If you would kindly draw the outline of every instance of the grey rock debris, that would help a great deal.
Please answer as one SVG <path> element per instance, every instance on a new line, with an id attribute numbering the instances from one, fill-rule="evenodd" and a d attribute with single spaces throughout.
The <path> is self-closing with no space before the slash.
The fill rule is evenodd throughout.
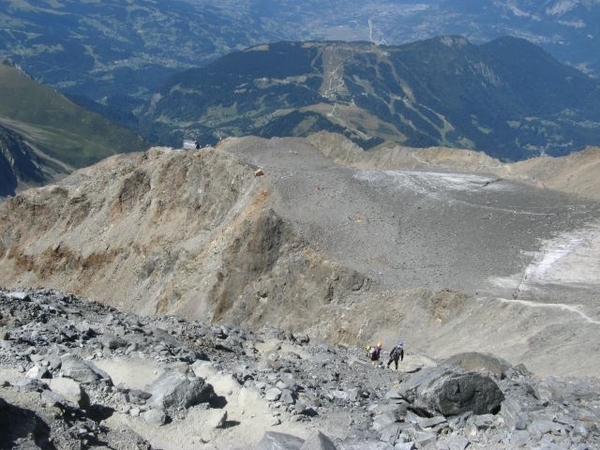
<path id="1" fill-rule="evenodd" d="M 270 430 L 254 443 L 243 442 L 239 448 L 348 450 L 427 449 L 600 448 L 600 383 L 596 378 L 554 377 L 540 379 L 521 365 L 514 367 L 493 355 L 473 353 L 458 355 L 413 373 L 368 364 L 361 348 L 332 346 L 298 334 L 293 335 L 268 327 L 254 332 L 240 327 L 191 322 L 173 316 L 141 317 L 49 289 L 33 289 L 10 293 L 0 289 L 0 327 L 6 335 L 0 346 L 0 369 L 11 369 L 18 378 L 0 381 L 0 448 L 90 448 L 101 445 L 111 448 L 160 448 L 134 431 L 112 428 L 110 420 L 116 413 L 161 430 L 175 427 L 193 411 L 212 411 L 210 428 L 215 433 L 234 432 L 239 421 L 232 419 L 227 406 L 233 387 L 218 393 L 212 382 L 228 379 L 238 390 L 259 395 L 271 412 L 266 424 L 276 429 L 286 424 L 298 424 L 315 432 L 301 436 Z M 163 370 L 141 387 L 112 379 L 101 367 L 104 360 L 127 361 L 135 357 L 161 365 Z M 204 434 L 199 442 L 210 446 L 210 436 Z M 267 351 L 257 350 L 274 341 Z"/>

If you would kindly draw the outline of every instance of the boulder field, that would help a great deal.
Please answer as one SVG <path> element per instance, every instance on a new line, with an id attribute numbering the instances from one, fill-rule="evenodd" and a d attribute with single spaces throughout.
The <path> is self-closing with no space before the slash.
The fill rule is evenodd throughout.
<path id="1" fill-rule="evenodd" d="M 52 290 L 0 290 L 0 448 L 26 449 L 112 448 L 117 449 L 320 449 L 325 450 L 378 449 L 588 449 L 600 447 L 600 383 L 593 377 L 538 377 L 521 364 L 513 366 L 495 355 L 471 352 L 436 361 L 409 349 L 398 370 L 386 366 L 389 351 L 375 364 L 367 360 L 363 348 L 325 344 L 301 333 L 287 333 L 269 326 L 253 331 L 238 326 L 212 325 L 175 316 L 149 317 L 121 312 L 111 307 Z"/>

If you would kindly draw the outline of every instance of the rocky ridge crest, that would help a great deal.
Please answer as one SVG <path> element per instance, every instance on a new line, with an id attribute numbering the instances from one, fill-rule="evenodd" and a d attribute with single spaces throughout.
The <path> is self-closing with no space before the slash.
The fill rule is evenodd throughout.
<path id="1" fill-rule="evenodd" d="M 596 149 L 556 160 L 506 165 L 478 153 L 437 148 L 421 151 L 399 148 L 366 153 L 335 135 L 321 134 L 308 139 L 228 139 L 216 147 L 191 152 L 158 147 L 146 152 L 112 157 L 46 187 L 28 190 L 0 204 L 0 281 L 14 289 L 42 286 L 79 295 L 126 311 L 149 316 L 174 314 L 193 320 L 261 328 L 264 324 L 344 345 L 364 345 L 374 339 L 395 340 L 399 329 L 415 352 L 440 359 L 465 351 L 491 352 L 516 364 L 522 362 L 541 375 L 565 374 L 598 375 L 600 364 L 594 345 L 598 323 L 595 235 L 600 215 L 593 188 Z M 561 172 L 561 168 L 574 168 L 575 178 Z M 539 186 L 563 187 L 567 194 Z M 534 166 L 535 180 L 526 174 Z"/>

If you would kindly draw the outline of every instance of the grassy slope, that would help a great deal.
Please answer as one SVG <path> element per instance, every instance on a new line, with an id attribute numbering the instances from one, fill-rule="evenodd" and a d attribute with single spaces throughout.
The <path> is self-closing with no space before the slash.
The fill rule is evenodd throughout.
<path id="1" fill-rule="evenodd" d="M 41 151 L 50 157 L 64 162 L 77 168 L 91 164 L 112 154 L 142 150 L 147 147 L 146 143 L 132 132 L 116 125 L 98 115 L 87 111 L 78 106 L 56 91 L 29 79 L 17 69 L 8 65 L 0 64 L 0 120 L 6 125 L 29 137 Z"/>

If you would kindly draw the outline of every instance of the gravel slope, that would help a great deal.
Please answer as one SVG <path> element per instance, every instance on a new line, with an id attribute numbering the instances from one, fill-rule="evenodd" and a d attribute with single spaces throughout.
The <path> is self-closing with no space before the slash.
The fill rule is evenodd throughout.
<path id="1" fill-rule="evenodd" d="M 364 272 L 385 287 L 447 289 L 470 293 L 503 287 L 498 278 L 529 276 L 539 283 L 553 280 L 544 278 L 543 274 L 566 254 L 574 252 L 600 225 L 600 205 L 592 201 L 491 176 L 458 172 L 413 170 L 359 170 L 334 164 L 315 148 L 300 140 L 259 140 L 228 141 L 221 149 L 233 153 L 250 164 L 262 168 L 278 193 L 277 211 L 298 227 L 301 233 L 327 253 Z M 588 273 L 580 283 L 595 283 L 595 275 Z M 561 247 L 571 246 L 561 252 Z"/>
<path id="2" fill-rule="evenodd" d="M 366 327 L 376 334 L 394 337 L 393 329 L 399 325 L 409 336 L 412 345 L 427 354 L 446 357 L 463 350 L 489 350 L 515 362 L 525 362 L 545 374 L 563 373 L 600 374 L 600 361 L 596 342 L 600 332 L 600 308 L 597 302 L 599 281 L 596 275 L 600 258 L 600 206 L 592 195 L 582 196 L 539 187 L 542 172 L 539 164 L 530 163 L 538 180 L 527 179 L 522 167 L 507 167 L 488 160 L 473 164 L 478 155 L 444 154 L 445 150 L 428 153 L 432 162 L 411 166 L 404 161 L 400 163 L 411 170 L 400 170 L 390 158 L 382 165 L 396 169 L 381 170 L 378 155 L 373 155 L 371 164 L 364 154 L 346 158 L 346 166 L 332 164 L 323 145 L 320 152 L 302 140 L 244 140 L 225 141 L 220 148 L 263 170 L 278 192 L 276 211 L 297 227 L 298 232 L 330 256 L 369 275 L 376 287 L 391 292 L 370 300 L 374 308 L 354 309 L 355 318 L 346 329 Z M 437 299 L 445 313 L 440 316 L 439 305 L 427 305 L 422 289 L 435 292 L 459 292 L 468 296 L 466 301 Z M 556 173 L 556 162 L 549 161 L 551 179 L 566 179 Z M 569 162 L 579 168 L 579 195 L 585 178 L 578 163 Z M 503 177 L 513 170 L 518 173 L 517 181 Z M 586 176 L 593 189 L 595 177 Z M 469 173 L 464 170 L 469 166 L 478 169 Z"/>

